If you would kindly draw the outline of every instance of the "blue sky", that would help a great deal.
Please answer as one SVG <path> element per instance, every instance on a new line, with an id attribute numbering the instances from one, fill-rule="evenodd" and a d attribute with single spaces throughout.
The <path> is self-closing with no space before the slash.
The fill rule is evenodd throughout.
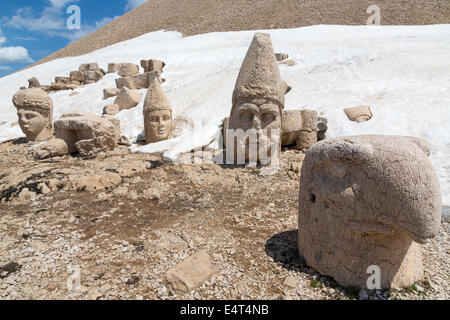
<path id="1" fill-rule="evenodd" d="M 110 1 L 102 0 L 0 0 L 0 78 L 43 58 L 74 41 L 90 33 L 119 16 L 147 1 L 145 0 L 116 0 Z M 68 30 L 66 22 L 72 12 L 68 14 L 67 10 L 72 4 L 80 7 L 81 19 L 81 29 Z"/>

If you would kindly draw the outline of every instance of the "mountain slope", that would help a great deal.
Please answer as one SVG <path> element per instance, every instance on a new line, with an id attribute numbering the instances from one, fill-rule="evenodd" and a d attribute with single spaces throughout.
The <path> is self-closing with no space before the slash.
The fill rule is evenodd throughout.
<path id="1" fill-rule="evenodd" d="M 77 56 L 154 31 L 163 29 L 178 31 L 186 35 L 190 35 L 221 31 L 232 31 L 283 28 L 292 28 L 320 24 L 334 24 L 357 25 L 365 24 L 369 14 L 366 13 L 368 7 L 374 4 L 374 0 L 250 0 L 152 0 L 118 18 L 102 28 L 35 63 L 34 65 L 47 61 L 68 56 Z M 450 23 L 450 0 L 380 0 L 375 3 L 381 8 L 381 24 L 386 25 L 408 25 L 441 24 Z"/>

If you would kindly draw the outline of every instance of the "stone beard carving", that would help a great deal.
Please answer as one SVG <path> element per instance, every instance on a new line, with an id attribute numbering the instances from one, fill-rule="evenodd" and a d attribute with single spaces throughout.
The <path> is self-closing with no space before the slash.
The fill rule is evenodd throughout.
<path id="1" fill-rule="evenodd" d="M 379 290 L 409 286 L 422 279 L 423 271 L 421 248 L 420 244 L 437 235 L 441 223 L 442 203 L 438 178 L 428 158 L 430 149 L 425 142 L 417 138 L 379 135 L 337 138 L 321 141 L 310 148 L 303 164 L 300 182 L 299 213 L 299 253 L 306 263 L 324 275 L 332 276 L 342 287 L 374 289 L 371 285 L 376 285 L 377 281 L 367 283 L 374 271 L 367 271 L 373 266 L 379 267 Z"/>
<path id="2" fill-rule="evenodd" d="M 28 141 L 44 141 L 52 138 L 53 134 L 53 102 L 50 96 L 43 90 L 39 88 L 33 88 L 21 90 L 14 95 L 12 100 L 18 111 L 19 124 Z"/>
<path id="3" fill-rule="evenodd" d="M 143 113 L 144 115 L 145 139 L 147 144 L 154 143 L 170 139 L 172 138 L 173 131 L 172 110 L 169 101 L 162 88 L 158 78 L 155 76 L 150 79 L 150 83 L 144 103 Z"/>
<path id="4" fill-rule="evenodd" d="M 278 140 L 277 147 L 279 153 L 281 146 L 281 136 L 282 112 L 284 108 L 284 95 L 291 89 L 281 78 L 277 62 L 269 34 L 256 33 L 244 60 L 233 93 L 232 108 L 229 123 L 229 128 L 235 136 L 240 128 L 246 134 L 246 138 L 241 139 L 237 138 L 234 144 L 234 156 L 245 153 L 245 161 L 261 161 L 260 153 L 263 156 L 273 141 Z M 233 139 L 226 139 L 229 143 L 233 144 Z M 271 157 L 270 148 L 266 155 Z"/>

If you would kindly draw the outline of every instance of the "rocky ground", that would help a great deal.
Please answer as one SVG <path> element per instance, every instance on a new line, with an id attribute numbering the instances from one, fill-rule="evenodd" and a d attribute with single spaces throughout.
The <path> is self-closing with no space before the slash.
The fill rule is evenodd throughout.
<path id="1" fill-rule="evenodd" d="M 159 156 L 130 154 L 125 147 L 90 160 L 70 156 L 44 161 L 34 161 L 29 152 L 30 146 L 21 140 L 0 144 L 0 299 L 358 299 L 358 293 L 345 291 L 332 280 L 299 263 L 296 247 L 299 171 L 304 155 L 298 151 L 286 151 L 282 153 L 281 169 L 273 176 L 255 168 L 233 168 L 211 164 L 183 165 L 164 162 Z M 449 278 L 450 228 L 448 223 L 443 223 L 439 235 L 424 246 L 425 280 L 403 291 L 377 292 L 370 299 L 450 299 Z M 212 278 L 197 289 L 184 293 L 173 290 L 166 279 L 166 273 L 176 265 L 201 250 L 208 252 L 216 272 Z M 68 286 L 68 281 L 73 284 L 78 269 L 80 273 L 80 287 Z"/>

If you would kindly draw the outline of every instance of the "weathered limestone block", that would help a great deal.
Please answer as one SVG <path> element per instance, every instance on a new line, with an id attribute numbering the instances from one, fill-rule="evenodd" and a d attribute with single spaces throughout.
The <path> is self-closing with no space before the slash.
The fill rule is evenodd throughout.
<path id="1" fill-rule="evenodd" d="M 318 122 L 317 133 L 318 141 L 320 141 L 324 140 L 326 136 L 326 132 L 328 131 L 328 119 L 324 117 L 318 117 Z"/>
<path id="2" fill-rule="evenodd" d="M 120 67 L 119 72 L 118 74 L 122 77 L 128 77 L 137 75 L 139 72 L 139 66 L 132 63 L 122 63 Z"/>
<path id="3" fill-rule="evenodd" d="M 166 64 L 162 61 L 153 59 L 149 60 L 141 60 L 140 65 L 141 63 L 141 66 L 144 70 L 144 72 L 148 72 L 155 71 L 159 72 L 160 76 L 163 72 L 163 68 L 164 68 Z"/>
<path id="4" fill-rule="evenodd" d="M 73 90 L 79 87 L 80 86 L 71 83 L 67 84 L 60 82 L 55 82 L 57 83 L 52 83 L 49 88 L 49 91 L 56 91 L 69 90 Z"/>
<path id="5" fill-rule="evenodd" d="M 155 75 L 151 81 L 150 85 L 145 98 L 143 110 L 145 134 L 145 139 L 147 144 L 154 143 L 166 140 L 171 139 L 173 134 L 173 128 L 172 109 L 169 101 L 162 88 L 157 76 Z"/>
<path id="6" fill-rule="evenodd" d="M 61 139 L 51 139 L 45 142 L 44 142 L 36 147 L 33 151 L 34 157 L 41 160 L 44 159 L 63 156 L 68 154 L 68 147 L 65 141 Z"/>
<path id="7" fill-rule="evenodd" d="M 277 61 L 281 62 L 279 61 L 283 61 L 289 58 L 289 54 L 285 53 L 277 53 L 275 54 Z"/>
<path id="8" fill-rule="evenodd" d="M 70 78 L 68 77 L 55 77 L 55 83 L 70 84 Z"/>
<path id="9" fill-rule="evenodd" d="M 429 149 L 424 141 L 417 138 L 374 135 L 336 138 L 322 141 L 314 145 L 307 153 L 303 164 L 300 182 L 299 213 L 299 252 L 305 263 L 325 275 L 331 276 L 343 287 L 372 289 L 367 287 L 368 279 L 373 273 L 368 267 L 376 266 L 380 268 L 381 289 L 397 288 L 411 285 L 423 278 L 423 269 L 420 244 L 437 234 L 441 223 L 442 203 L 438 177 L 427 155 Z"/>
<path id="10" fill-rule="evenodd" d="M 104 98 L 105 100 L 111 97 L 116 96 L 117 96 L 120 90 L 121 89 L 115 88 L 108 88 L 103 90 L 104 96 Z"/>
<path id="11" fill-rule="evenodd" d="M 129 109 L 136 107 L 138 105 L 142 98 L 142 94 L 137 91 L 132 90 L 125 87 L 121 89 L 114 102 L 114 104 L 117 104 L 120 108 L 120 110 Z"/>
<path id="12" fill-rule="evenodd" d="M 302 128 L 299 133 L 298 137 L 296 141 L 296 149 L 301 150 L 309 149 L 312 146 L 318 141 L 317 131 L 318 123 L 318 116 L 316 111 L 312 110 L 301 110 L 302 124 Z"/>
<path id="13" fill-rule="evenodd" d="M 12 101 L 18 111 L 19 125 L 26 136 L 28 141 L 44 141 L 50 139 L 53 135 L 53 102 L 50 96 L 43 90 L 39 88 L 33 88 L 21 90 L 14 95 Z"/>
<path id="14" fill-rule="evenodd" d="M 201 250 L 185 260 L 167 272 L 166 276 L 167 280 L 171 285 L 174 290 L 187 293 L 201 286 L 205 282 L 209 280 L 217 271 L 217 270 L 212 263 L 209 255 L 205 250 Z"/>
<path id="15" fill-rule="evenodd" d="M 233 93 L 232 108 L 230 115 L 229 129 L 237 133 L 241 130 L 251 135 L 250 139 L 238 138 L 234 145 L 234 154 L 235 160 L 242 161 L 237 154 L 245 154 L 245 161 L 254 162 L 258 161 L 264 164 L 269 164 L 273 159 L 273 144 L 277 145 L 279 154 L 281 146 L 282 113 L 285 101 L 284 95 L 291 89 L 281 77 L 269 34 L 255 33 L 254 37 L 241 67 Z M 227 154 L 228 162 L 232 160 L 227 145 Z"/>
<path id="16" fill-rule="evenodd" d="M 103 73 L 97 70 L 98 71 L 84 71 L 83 74 L 84 79 L 85 83 L 91 82 L 98 82 L 103 77 Z"/>
<path id="17" fill-rule="evenodd" d="M 159 73 L 155 71 L 151 71 L 153 72 L 147 72 L 143 74 L 139 74 L 135 76 L 128 77 L 124 77 L 116 79 L 116 86 L 119 90 L 125 87 L 134 90 L 145 89 L 149 87 L 151 79 L 153 79 L 153 77 L 157 76 L 160 83 L 166 82 L 165 81 L 165 80 L 161 78 Z"/>
<path id="18" fill-rule="evenodd" d="M 279 64 L 288 66 L 289 67 L 298 65 L 298 63 L 291 59 L 286 59 L 288 60 L 284 60 L 280 62 L 279 63 Z"/>
<path id="19" fill-rule="evenodd" d="M 114 73 L 119 72 L 120 68 L 122 65 L 122 63 L 110 63 L 108 64 L 108 68 L 107 72 L 108 74 L 110 73 Z"/>
<path id="20" fill-rule="evenodd" d="M 85 81 L 84 74 L 83 72 L 77 71 L 71 71 L 70 73 L 70 77 L 69 77 L 71 81 L 76 81 L 80 82 L 80 83 Z"/>
<path id="21" fill-rule="evenodd" d="M 120 111 L 120 107 L 116 104 L 109 104 L 104 107 L 103 112 L 104 115 L 117 115 Z"/>
<path id="22" fill-rule="evenodd" d="M 55 127 L 56 137 L 64 140 L 68 144 L 69 153 L 74 153 L 78 152 L 81 156 L 86 157 L 93 156 L 101 152 L 112 150 L 117 147 L 118 141 L 120 134 L 116 134 L 118 130 L 120 133 L 120 123 L 118 119 L 113 120 L 109 118 L 95 116 L 95 115 L 87 113 L 80 113 L 78 114 L 65 114 L 59 119 L 55 121 Z"/>
<path id="23" fill-rule="evenodd" d="M 344 111 L 350 120 L 353 121 L 360 123 L 360 122 L 364 122 L 368 121 L 372 119 L 373 115 L 370 109 L 370 107 L 364 106 L 356 106 L 358 107 L 353 107 L 345 109 Z"/>
<path id="24" fill-rule="evenodd" d="M 39 88 L 41 86 L 37 78 L 34 77 L 28 80 L 29 86 L 29 88 Z"/>
<path id="25" fill-rule="evenodd" d="M 88 64 L 84 64 L 80 65 L 79 70 L 80 72 L 93 71 L 99 71 L 100 69 L 97 63 L 86 63 Z"/>
<path id="26" fill-rule="evenodd" d="M 295 143 L 298 137 L 299 133 L 302 128 L 302 110 L 290 110 L 283 112 L 282 131 L 282 145 L 287 146 L 291 145 Z"/>

